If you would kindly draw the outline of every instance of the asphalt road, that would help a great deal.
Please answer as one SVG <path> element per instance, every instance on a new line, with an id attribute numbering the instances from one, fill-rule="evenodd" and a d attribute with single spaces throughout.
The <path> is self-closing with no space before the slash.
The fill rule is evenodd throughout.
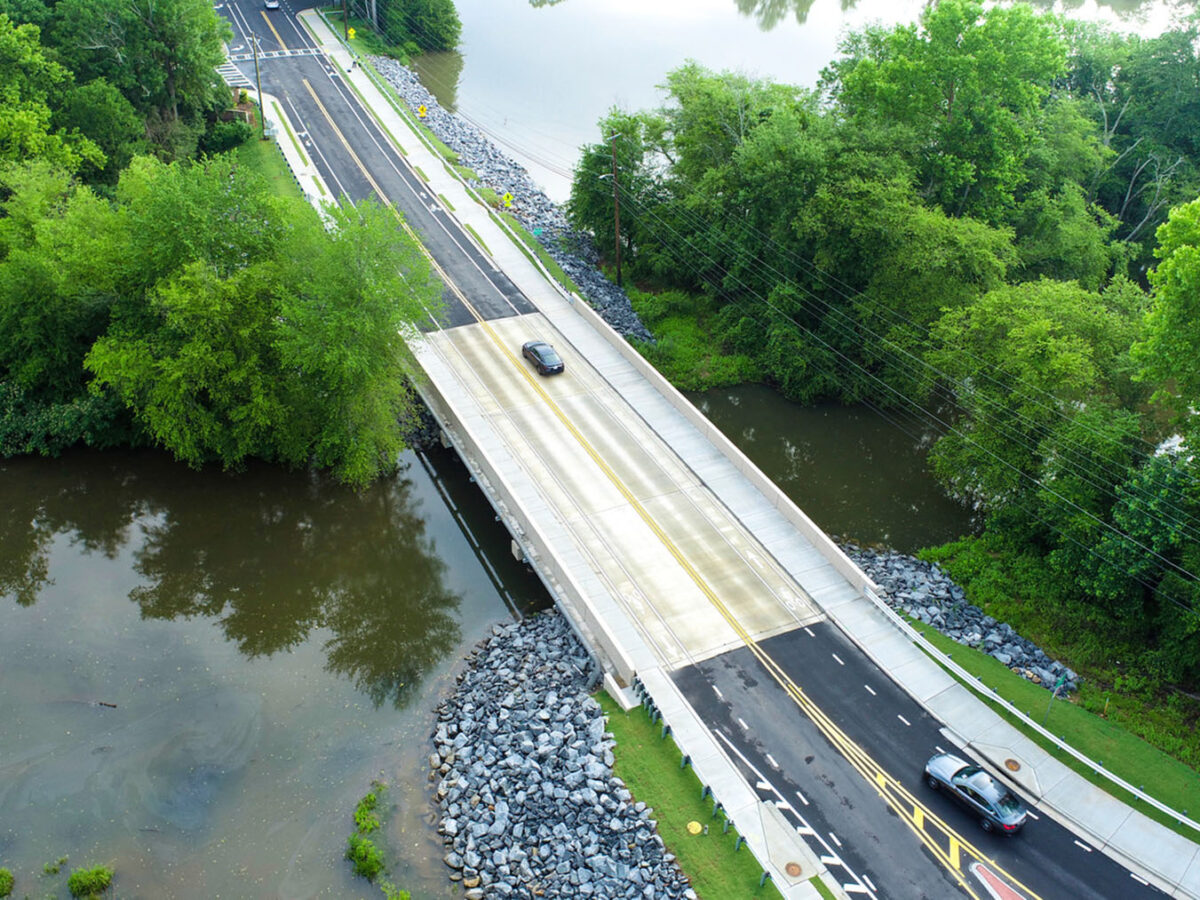
<path id="1" fill-rule="evenodd" d="M 942 860 L 815 725 L 748 649 L 739 649 L 675 672 L 677 683 L 765 798 L 780 807 L 851 893 L 874 897 L 1029 896 L 986 887 L 990 876 L 977 863 L 962 864 L 962 884 Z M 1041 812 L 1015 839 L 983 833 L 967 813 L 922 785 L 922 763 L 939 749 L 954 750 L 936 723 L 829 624 L 792 631 L 759 645 L 856 744 L 977 851 L 989 871 L 1006 873 L 1041 898 L 1142 898 L 1159 894 Z M 331 190 L 353 203 L 375 196 L 399 209 L 444 271 L 483 318 L 496 319 L 536 311 L 532 305 L 459 226 L 406 163 L 298 22 L 286 0 L 278 10 L 267 11 L 260 1 L 241 0 L 216 7 L 235 27 L 230 53 L 245 76 L 254 81 L 253 64 L 242 57 L 250 52 L 250 33 L 258 35 L 263 90 L 277 98 Z M 475 315 L 448 289 L 442 328 L 475 322 Z"/>
<path id="2" fill-rule="evenodd" d="M 253 80 L 253 64 L 239 58 L 251 51 L 251 33 L 258 35 L 262 89 L 277 98 L 330 190 L 353 203 L 372 198 L 392 205 L 401 213 L 435 259 L 482 318 L 493 319 L 536 312 L 534 307 L 446 211 L 443 203 L 393 148 L 389 137 L 366 112 L 335 66 L 328 61 L 283 2 L 278 10 L 265 10 L 261 4 L 247 1 L 218 6 L 236 32 L 230 49 L 243 73 Z M 477 321 L 453 291 L 443 291 L 445 309 L 439 324 L 448 328 Z"/>
<path id="3" fill-rule="evenodd" d="M 675 681 L 701 716 L 738 756 L 751 784 L 757 784 L 760 796 L 776 803 L 802 829 L 836 875 L 881 897 L 945 897 L 959 892 L 954 880 L 860 774 L 847 768 L 843 754 L 831 744 L 748 649 L 740 649 L 675 672 Z M 972 815 L 922 783 L 923 763 L 937 751 L 960 752 L 943 733 L 941 724 L 927 714 L 832 625 L 824 622 L 766 640 L 759 645 L 844 732 L 933 812 L 993 862 L 992 873 L 1007 873 L 1042 898 L 1146 898 L 1163 896 L 1040 811 L 1016 837 L 984 833 Z M 983 885 L 987 875 L 964 865 L 964 878 L 981 897 L 989 896 Z"/>

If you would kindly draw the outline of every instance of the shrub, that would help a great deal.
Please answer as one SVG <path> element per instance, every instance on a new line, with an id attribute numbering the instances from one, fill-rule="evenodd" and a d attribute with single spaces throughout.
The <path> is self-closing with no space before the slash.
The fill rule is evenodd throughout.
<path id="1" fill-rule="evenodd" d="M 113 871 L 105 866 L 97 866 L 90 869 L 78 869 L 72 872 L 68 881 L 68 889 L 73 897 L 80 898 L 96 898 L 111 887 Z"/>
<path id="2" fill-rule="evenodd" d="M 7 897 L 12 893 L 15 881 L 11 871 L 5 868 L 0 868 L 0 898 Z"/>
<path id="3" fill-rule="evenodd" d="M 356 833 L 349 836 L 346 856 L 353 864 L 355 873 L 372 882 L 384 868 L 382 854 L 372 841 Z"/>
<path id="4" fill-rule="evenodd" d="M 208 154 L 215 154 L 228 151 L 248 141 L 253 136 L 253 130 L 246 122 L 239 120 L 224 122 L 217 122 L 200 138 L 199 149 Z"/>

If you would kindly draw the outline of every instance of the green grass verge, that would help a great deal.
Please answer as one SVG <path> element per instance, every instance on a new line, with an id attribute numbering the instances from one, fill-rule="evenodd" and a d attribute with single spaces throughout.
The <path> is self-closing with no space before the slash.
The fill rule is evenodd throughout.
<path id="1" fill-rule="evenodd" d="M 371 106 L 358 88 L 349 77 L 347 72 L 336 61 L 331 58 L 332 61 L 342 75 L 344 83 L 350 86 L 352 90 L 366 109 L 370 110 Z M 377 123 L 386 133 L 394 146 L 399 150 L 402 155 L 407 156 L 407 152 L 387 126 L 377 115 L 375 119 Z"/>
<path id="2" fill-rule="evenodd" d="M 253 138 L 235 149 L 234 153 L 239 164 L 257 172 L 266 179 L 273 194 L 282 197 L 303 199 L 303 194 L 296 182 L 277 143 L 273 141 L 260 141 L 257 130 Z"/>
<path id="3" fill-rule="evenodd" d="M 734 850 L 737 832 L 732 826 L 727 834 L 722 832 L 723 815 L 712 818 L 712 801 L 700 799 L 702 785 L 692 769 L 680 769 L 681 754 L 671 737 L 660 739 L 661 727 L 650 722 L 642 707 L 625 714 L 607 693 L 599 692 L 596 697 L 608 718 L 608 728 L 616 739 L 614 774 L 622 778 L 636 799 L 652 807 L 660 834 L 669 852 L 674 854 L 699 897 L 705 900 L 724 900 L 728 898 L 781 898 L 779 891 L 771 881 L 759 889 L 762 866 L 748 849 Z M 686 828 L 692 820 L 710 826 L 707 834 L 692 835 Z"/>
<path id="4" fill-rule="evenodd" d="M 462 223 L 464 228 L 470 232 L 479 244 L 489 256 L 493 255 L 487 245 L 477 231 L 468 223 Z"/>
<path id="5" fill-rule="evenodd" d="M 310 165 L 309 161 L 300 144 L 297 137 L 292 130 L 288 121 L 277 102 L 272 101 L 272 105 L 276 112 L 290 140 L 305 166 Z"/>
<path id="6" fill-rule="evenodd" d="M 452 166 L 453 171 L 457 173 L 459 177 L 467 181 L 479 181 L 477 174 L 469 167 L 458 165 Z M 487 191 L 491 193 L 492 197 L 496 197 L 496 202 L 498 202 L 498 197 L 495 192 L 488 188 L 480 188 L 479 192 Z"/>
<path id="7" fill-rule="evenodd" d="M 533 255 L 566 290 L 575 292 L 582 296 L 582 291 L 546 250 L 544 246 L 525 228 L 515 216 L 510 213 L 501 211 L 500 215 L 520 239 L 527 256 Z"/>
<path id="8" fill-rule="evenodd" d="M 374 25 L 369 21 L 351 14 L 348 26 L 356 31 L 354 38 L 347 43 L 359 53 L 392 57 L 407 65 L 411 57 L 404 47 L 390 44 L 374 30 Z M 340 9 L 335 7 L 323 10 L 327 23 L 340 35 L 344 35 L 343 21 Z"/>
<path id="9" fill-rule="evenodd" d="M 425 183 L 429 183 L 430 181 L 429 177 L 425 174 L 421 168 L 413 164 L 412 168 L 416 173 Z"/>
<path id="10" fill-rule="evenodd" d="M 439 199 L 443 202 L 444 206 L 452 212 L 457 211 L 453 205 L 444 194 L 438 193 Z"/>
<path id="11" fill-rule="evenodd" d="M 936 647 L 1014 706 L 1040 724 L 1045 716 L 1045 727 L 1086 756 L 1103 764 L 1104 768 L 1164 803 L 1194 818 L 1200 810 L 1200 780 L 1192 769 L 1117 725 L 1066 700 L 1059 699 L 1050 704 L 1051 693 L 1011 671 L 1003 664 L 986 653 L 960 644 L 917 621 L 910 619 L 910 623 Z M 1109 793 L 1190 840 L 1200 839 L 1197 833 L 1137 799 L 1059 749 L 995 704 L 985 700 L 999 714 L 1061 762 Z"/>

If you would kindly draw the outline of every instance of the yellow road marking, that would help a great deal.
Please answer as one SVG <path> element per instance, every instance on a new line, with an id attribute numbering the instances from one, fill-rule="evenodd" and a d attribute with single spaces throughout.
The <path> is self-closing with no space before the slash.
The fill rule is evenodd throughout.
<path id="1" fill-rule="evenodd" d="M 260 13 L 281 47 L 284 51 L 289 49 L 279 33 L 275 28 L 265 10 L 260 10 Z"/>
<path id="2" fill-rule="evenodd" d="M 976 900 L 982 899 L 962 877 L 961 850 L 975 859 L 987 863 L 1030 900 L 1042 900 L 1039 896 L 1008 873 L 924 806 L 908 790 L 840 729 L 803 691 L 745 629 L 674 542 L 547 392 L 538 379 L 472 304 L 425 247 L 373 178 L 333 120 L 308 81 L 304 79 L 304 84 L 329 124 L 377 195 L 419 247 L 422 253 L 447 286 L 471 313 L 502 355 L 508 359 L 633 509 L 768 672 L 851 765 L 869 782 L 881 787 L 880 794 L 936 859 L 948 869 L 966 893 Z M 927 821 L 949 841 L 946 850 L 925 829 Z"/>

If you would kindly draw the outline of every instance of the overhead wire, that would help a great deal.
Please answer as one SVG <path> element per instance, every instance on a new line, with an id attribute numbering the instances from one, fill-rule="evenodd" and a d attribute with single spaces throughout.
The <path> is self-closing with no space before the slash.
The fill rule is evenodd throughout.
<path id="1" fill-rule="evenodd" d="M 974 441 L 971 437 L 921 406 L 916 400 L 896 391 L 868 370 L 822 339 L 818 334 L 779 309 L 755 291 L 741 278 L 685 239 L 693 252 L 698 252 L 716 268 L 732 276 L 757 300 L 770 307 L 776 315 L 832 352 L 838 363 L 838 373 L 866 375 L 897 395 L 900 402 L 909 406 L 926 422 L 927 427 L 941 428 L 944 433 L 952 432 L 992 456 L 1005 467 L 1012 468 L 1020 478 L 1031 481 L 1093 520 L 1096 524 L 1158 559 L 1163 565 L 1194 581 L 1200 578 L 1061 495 L 1036 478 Z M 800 306 L 815 316 L 824 326 L 833 328 L 836 336 L 858 335 L 859 328 L 884 345 L 895 349 L 909 359 L 898 368 L 910 377 L 919 378 L 922 370 L 936 374 L 933 384 L 933 393 L 939 393 L 946 402 L 955 402 L 956 398 L 941 381 L 954 381 L 951 376 L 864 326 L 862 322 L 850 319 L 845 312 L 761 259 L 755 259 L 751 266 L 758 265 L 762 272 L 779 278 L 801 291 L 804 296 Z M 752 235 L 782 258 L 791 262 L 832 292 L 850 301 L 861 295 L 839 278 L 779 244 L 746 221 L 734 219 L 735 223 L 743 235 Z M 459 103 L 456 114 L 489 138 L 561 177 L 572 179 L 573 173 L 562 158 L 548 159 L 545 149 L 533 150 L 485 125 L 478 117 L 466 112 Z M 1023 394 L 1018 395 L 1054 415 L 1073 421 L 1058 408 L 1058 400 L 1043 389 L 1018 380 L 1017 387 L 1041 394 L 1049 399 L 1049 403 L 1034 400 Z M 691 209 L 681 205 L 672 207 L 672 211 L 697 229 L 707 229 L 711 226 Z M 928 329 L 887 306 L 873 307 L 895 323 L 907 325 L 928 333 Z M 1080 464 L 1070 463 L 1071 472 L 1093 487 L 1111 494 L 1110 486 L 1091 480 L 1089 469 Z M 727 295 L 727 291 L 698 269 L 689 258 L 675 254 L 679 261 L 721 294 Z M 1030 453 L 1037 453 L 1039 448 L 1020 433 L 1002 427 L 1004 436 L 1012 438 Z M 1030 421 L 1018 412 L 1016 419 L 1044 437 L 1050 436 L 1049 425 Z M 977 360 L 975 372 L 1002 389 L 1013 389 L 1011 382 L 1002 386 L 990 375 L 989 366 Z M 617 185 L 623 201 L 637 205 L 638 201 L 624 185 Z M 1191 522 L 1200 522 L 1167 499 L 1167 505 Z M 1182 520 L 1166 517 L 1165 521 L 1184 531 L 1192 531 Z M 1040 517 L 1034 516 L 1049 528 L 1061 533 L 1060 529 Z M 1167 598 L 1183 609 L 1192 608 L 1172 598 Z M 1139 581 L 1149 590 L 1160 593 L 1155 586 Z M 846 321 L 829 323 L 830 315 Z M 747 311 L 740 301 L 734 300 L 739 309 Z M 1058 450 L 1075 450 L 1070 444 Z M 1162 504 L 1163 498 L 1155 494 L 1155 499 Z M 1076 538 L 1063 534 L 1078 545 Z M 824 360 L 816 360 L 819 366 L 824 364 Z M 968 350 L 962 355 L 971 358 Z M 1094 460 L 1088 463 L 1095 468 Z M 606 185 L 603 193 L 609 193 Z M 988 397 L 984 403 L 992 402 Z"/>

